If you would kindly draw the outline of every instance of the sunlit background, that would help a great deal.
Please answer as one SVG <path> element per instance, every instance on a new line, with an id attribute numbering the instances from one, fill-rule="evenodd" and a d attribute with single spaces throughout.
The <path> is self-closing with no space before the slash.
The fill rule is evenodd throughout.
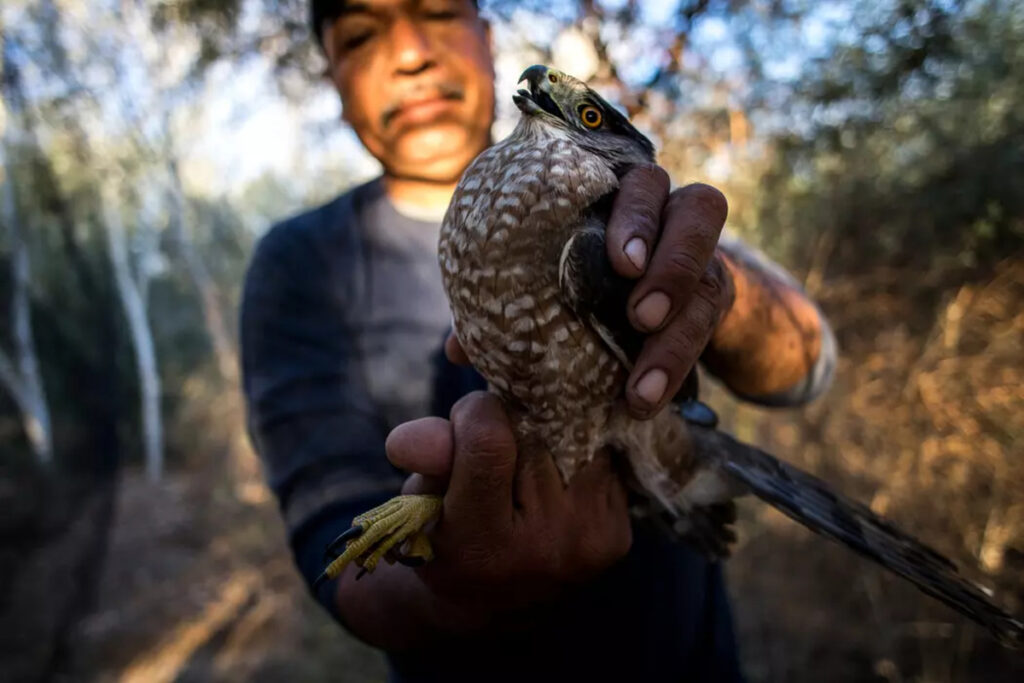
<path id="1" fill-rule="evenodd" d="M 277 512 L 246 439 L 237 374 L 236 316 L 240 284 L 253 244 L 272 222 L 335 195 L 379 171 L 340 119 L 340 102 L 321 76 L 324 64 L 307 32 L 305 0 L 2 0 L 0 11 L 0 606 L 0 680 L 242 681 L 383 681 L 383 659 L 341 632 L 307 597 L 292 567 Z M 789 267 L 830 314 L 843 353 L 837 382 L 827 396 L 806 410 L 773 412 L 742 407 L 712 388 L 727 427 L 834 482 L 951 556 L 1008 608 L 1024 612 L 1024 19 L 1024 3 L 1012 0 L 740 0 L 491 2 L 482 3 L 494 27 L 501 138 L 515 121 L 510 97 L 523 67 L 541 61 L 590 80 L 652 136 L 676 183 L 706 181 L 721 187 L 731 201 L 730 227 Z M 745 670 L 751 681 L 1022 681 L 1024 664 L 943 606 L 751 501 L 743 507 L 740 541 L 728 565 Z"/>

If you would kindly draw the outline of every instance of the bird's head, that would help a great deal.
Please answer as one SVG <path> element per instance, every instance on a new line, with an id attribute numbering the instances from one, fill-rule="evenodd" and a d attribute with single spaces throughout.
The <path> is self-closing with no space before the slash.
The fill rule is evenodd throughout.
<path id="1" fill-rule="evenodd" d="M 577 144 L 603 158 L 618 172 L 636 164 L 654 162 L 654 149 L 652 143 L 631 124 L 628 119 L 584 83 L 569 75 L 541 65 L 534 65 L 525 70 L 518 81 L 527 83 L 528 88 L 519 89 L 513 99 L 525 117 L 532 117 L 538 124 L 551 127 L 572 138 Z"/>

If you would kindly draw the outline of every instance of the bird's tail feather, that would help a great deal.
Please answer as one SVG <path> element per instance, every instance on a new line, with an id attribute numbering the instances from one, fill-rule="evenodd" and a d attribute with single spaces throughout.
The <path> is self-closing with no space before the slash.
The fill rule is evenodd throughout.
<path id="1" fill-rule="evenodd" d="M 756 448 L 740 442 L 721 432 L 695 426 L 691 432 L 696 457 L 706 465 L 727 475 L 758 497 L 811 530 L 836 540 L 912 582 L 922 591 L 940 600 L 986 628 L 1004 645 L 1014 648 L 1024 647 L 1024 623 L 993 604 L 979 588 L 962 577 L 951 561 L 877 515 L 864 505 L 846 498 L 835 492 L 823 481 Z"/>

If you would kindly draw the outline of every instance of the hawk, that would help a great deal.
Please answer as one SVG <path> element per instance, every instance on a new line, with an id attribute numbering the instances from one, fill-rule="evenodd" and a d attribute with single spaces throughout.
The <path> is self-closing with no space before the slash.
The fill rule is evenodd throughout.
<path id="1" fill-rule="evenodd" d="M 621 401 L 627 378 L 644 339 L 625 317 L 632 282 L 615 274 L 606 256 L 605 229 L 620 178 L 635 165 L 653 163 L 654 147 L 625 117 L 580 80 L 543 66 L 532 66 L 520 78 L 528 84 L 513 97 L 522 115 L 512 134 L 477 157 L 459 181 L 442 226 L 438 257 L 458 339 L 469 358 L 504 404 L 521 452 L 553 458 L 565 483 L 597 453 L 610 448 L 628 463 L 630 486 L 673 522 L 673 529 L 714 557 L 725 556 L 731 539 L 732 500 L 751 493 L 819 534 L 832 538 L 889 569 L 984 626 L 1004 644 L 1024 644 L 1024 624 L 990 602 L 983 592 L 960 576 L 951 561 L 886 522 L 866 507 L 832 491 L 824 482 L 715 429 L 713 414 L 695 400 L 692 380 L 676 405 L 643 422 L 630 416 Z M 318 580 L 336 577 L 350 561 L 371 572 L 381 558 L 428 561 L 433 556 L 424 528 L 441 513 L 440 496 L 401 496 L 361 516 L 327 549 L 330 555 L 344 547 Z"/>

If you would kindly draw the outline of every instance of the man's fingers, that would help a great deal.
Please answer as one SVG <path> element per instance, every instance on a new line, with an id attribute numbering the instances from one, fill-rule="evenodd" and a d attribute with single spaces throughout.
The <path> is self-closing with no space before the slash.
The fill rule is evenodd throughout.
<path id="1" fill-rule="evenodd" d="M 449 361 L 453 364 L 467 366 L 471 364 L 470 360 L 466 354 L 454 332 L 451 332 L 446 339 L 444 346 L 445 353 Z"/>
<path id="2" fill-rule="evenodd" d="M 446 515 L 450 509 L 451 517 L 474 521 L 486 530 L 498 524 L 511 525 L 513 508 L 513 486 L 516 472 L 517 452 L 515 438 L 499 399 L 485 392 L 474 392 L 461 399 L 453 408 L 451 414 L 455 454 L 448 494 L 445 501 Z"/>
<path id="3" fill-rule="evenodd" d="M 719 262 L 715 260 L 707 269 L 682 309 L 665 328 L 647 338 L 627 385 L 626 397 L 631 413 L 638 418 L 650 417 L 666 405 L 679 390 L 687 375 L 696 363 L 708 342 L 723 313 L 728 307 L 731 296 L 731 288 Z"/>
<path id="4" fill-rule="evenodd" d="M 666 203 L 662 219 L 662 231 L 646 272 L 634 289 L 629 299 L 628 314 L 633 325 L 640 331 L 653 332 L 662 329 L 687 302 L 697 283 L 702 276 L 716 246 L 727 215 L 727 203 L 721 192 L 707 185 L 694 184 L 673 192 Z"/>
<path id="5" fill-rule="evenodd" d="M 669 195 L 670 182 L 667 173 L 661 168 L 653 164 L 635 167 L 622 177 L 606 230 L 606 240 L 609 259 L 615 271 L 623 277 L 638 278 L 644 274 L 651 254 L 657 241 L 661 223 L 661 214 Z"/>
<path id="6" fill-rule="evenodd" d="M 421 474 L 446 480 L 451 474 L 453 450 L 452 426 L 449 421 L 435 417 L 428 417 L 401 424 L 390 433 L 385 444 L 386 453 L 389 461 L 395 466 L 407 472 Z"/>

